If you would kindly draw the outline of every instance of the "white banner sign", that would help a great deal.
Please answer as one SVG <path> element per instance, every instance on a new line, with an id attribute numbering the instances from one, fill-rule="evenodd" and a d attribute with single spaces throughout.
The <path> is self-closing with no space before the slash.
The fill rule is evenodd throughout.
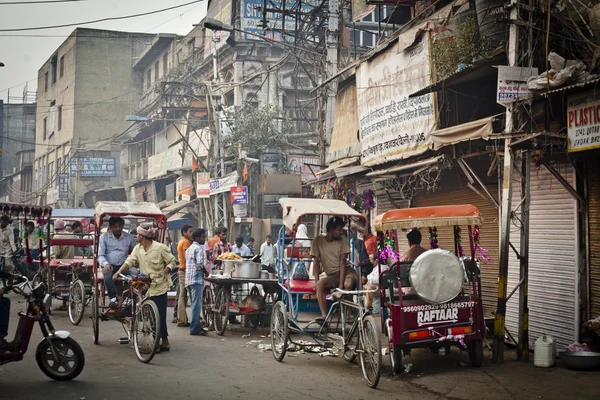
<path id="1" fill-rule="evenodd" d="M 224 177 L 216 179 L 211 179 L 209 184 L 210 186 L 210 194 L 211 196 L 216 194 L 223 193 L 230 191 L 231 187 L 237 186 L 238 176 L 237 170 Z"/>
<path id="2" fill-rule="evenodd" d="M 568 97 L 567 107 L 568 149 L 569 152 L 574 152 L 593 149 L 600 148 L 600 93 L 595 91 L 590 91 L 584 93 L 573 95 Z"/>
<path id="3" fill-rule="evenodd" d="M 497 103 L 505 105 L 512 102 L 525 99 L 531 97 L 531 93 L 528 88 L 527 82 L 530 77 L 538 75 L 538 69 L 536 68 L 502 66 L 498 66 L 497 96 Z"/>
<path id="4" fill-rule="evenodd" d="M 398 54 L 398 46 L 391 46 L 373 59 L 360 65 L 356 73 L 359 116 L 360 136 L 362 155 L 361 164 L 366 165 L 375 165 L 420 154 L 426 151 L 431 142 L 430 134 L 434 126 L 434 111 L 431 94 L 408 99 L 408 95 L 430 85 L 429 51 L 427 38 Z"/>

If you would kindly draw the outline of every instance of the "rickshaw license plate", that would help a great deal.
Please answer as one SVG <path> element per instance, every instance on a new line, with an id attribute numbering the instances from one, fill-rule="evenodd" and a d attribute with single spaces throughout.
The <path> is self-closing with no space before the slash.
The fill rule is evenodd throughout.
<path id="1" fill-rule="evenodd" d="M 475 306 L 475 301 L 470 301 L 468 302 L 447 303 L 438 305 L 433 305 L 429 304 L 421 305 L 403 306 L 403 312 L 410 313 L 417 313 L 417 322 L 418 326 L 457 322 L 461 319 L 459 315 L 459 309 L 469 309 Z"/>

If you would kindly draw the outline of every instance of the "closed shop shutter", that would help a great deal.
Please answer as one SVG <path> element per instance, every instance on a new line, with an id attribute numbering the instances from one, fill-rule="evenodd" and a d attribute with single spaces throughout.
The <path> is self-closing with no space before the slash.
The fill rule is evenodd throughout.
<path id="1" fill-rule="evenodd" d="M 578 314 L 577 254 L 578 242 L 576 219 L 577 213 L 576 202 L 560 183 L 543 167 L 531 166 L 531 181 L 529 253 L 529 277 L 528 284 L 529 330 L 530 347 L 542 334 L 548 334 L 554 337 L 557 342 L 557 350 L 562 351 L 564 347 L 574 342 L 577 336 Z M 507 303 L 506 327 L 516 340 L 518 336 L 519 289 Z M 519 261 L 511 250 L 509 260 L 508 293 L 520 282 Z M 554 167 L 571 185 L 575 186 L 575 174 L 571 165 L 562 164 Z M 513 210 L 520 204 L 520 174 L 514 173 L 512 205 Z M 520 241 L 520 227 L 517 219 L 511 224 L 510 241 L 518 250 Z"/>
<path id="2" fill-rule="evenodd" d="M 588 174 L 588 191 L 589 195 L 588 199 L 589 203 L 588 213 L 589 223 L 589 235 L 590 257 L 589 263 L 590 273 L 590 293 L 591 317 L 594 318 L 600 315 L 600 161 L 596 161 L 587 163 L 586 170 Z"/>
<path id="3" fill-rule="evenodd" d="M 455 191 L 436 193 L 423 194 L 416 197 L 414 203 L 414 207 L 418 207 L 459 204 L 471 204 L 478 207 L 485 223 L 480 227 L 480 246 L 488 250 L 492 262 L 481 262 L 481 272 L 482 294 L 485 318 L 492 318 L 497 304 L 497 290 L 499 254 L 498 211 L 492 204 L 490 200 L 482 198 L 470 189 L 461 189 Z M 438 228 L 438 243 L 441 248 L 454 252 L 453 227 Z M 469 242 L 467 227 L 463 226 L 461 235 L 463 251 L 465 256 L 470 255 Z M 423 238 L 423 247 L 429 248 L 428 231 L 422 230 Z M 498 191 L 496 186 L 491 185 L 486 187 L 490 194 L 495 197 Z"/>
<path id="4" fill-rule="evenodd" d="M 382 214 L 388 211 L 393 209 L 397 209 L 408 208 L 410 203 L 409 200 L 403 199 L 401 194 L 389 188 L 386 188 L 382 185 L 378 183 L 373 183 L 374 190 L 376 197 L 376 215 Z"/>

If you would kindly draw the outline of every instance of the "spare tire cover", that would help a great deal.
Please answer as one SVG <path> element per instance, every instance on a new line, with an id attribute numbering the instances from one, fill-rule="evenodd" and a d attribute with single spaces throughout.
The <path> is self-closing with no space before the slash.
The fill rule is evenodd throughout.
<path id="1" fill-rule="evenodd" d="M 413 263 L 411 267 L 409 276 L 411 285 L 419 297 L 428 303 L 439 304 L 448 302 L 455 298 L 461 291 L 463 284 L 465 272 L 458 258 L 452 253 L 446 250 L 438 249 L 427 251 L 419 256 Z"/>

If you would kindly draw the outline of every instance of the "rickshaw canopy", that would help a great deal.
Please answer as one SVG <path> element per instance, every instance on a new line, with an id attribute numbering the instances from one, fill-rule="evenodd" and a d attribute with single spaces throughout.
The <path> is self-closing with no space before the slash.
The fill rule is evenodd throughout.
<path id="1" fill-rule="evenodd" d="M 480 212 L 476 206 L 468 205 L 458 205 L 438 206 L 397 209 L 391 210 L 379 215 L 375 218 L 374 227 L 377 231 L 396 230 L 408 229 L 424 227 L 439 227 L 461 225 L 480 225 L 483 221 Z"/>
<path id="2" fill-rule="evenodd" d="M 343 201 L 339 200 L 323 199 L 295 198 L 280 198 L 279 202 L 283 210 L 283 223 L 287 228 L 292 229 L 299 224 L 301 218 L 306 215 L 319 215 L 348 217 L 355 220 L 366 220 L 364 216 L 349 206 Z"/>
<path id="3" fill-rule="evenodd" d="M 10 217 L 15 217 L 15 218 L 20 216 L 27 219 L 34 218 L 48 217 L 52 215 L 53 208 L 47 206 L 43 207 L 41 206 L 29 205 L 13 203 L 0 203 L 0 213 L 1 213 Z"/>
<path id="4" fill-rule="evenodd" d="M 73 209 L 68 208 L 64 209 L 55 209 L 52 215 L 52 219 L 64 219 L 68 220 L 73 219 L 88 218 L 93 219 L 95 214 L 94 209 Z"/>
<path id="5" fill-rule="evenodd" d="M 166 217 L 165 215 L 156 204 L 145 202 L 128 202 L 102 201 L 95 204 L 95 218 L 97 230 L 101 227 L 105 217 L 126 217 L 149 218 L 155 219 L 158 224 L 166 224 Z"/>

